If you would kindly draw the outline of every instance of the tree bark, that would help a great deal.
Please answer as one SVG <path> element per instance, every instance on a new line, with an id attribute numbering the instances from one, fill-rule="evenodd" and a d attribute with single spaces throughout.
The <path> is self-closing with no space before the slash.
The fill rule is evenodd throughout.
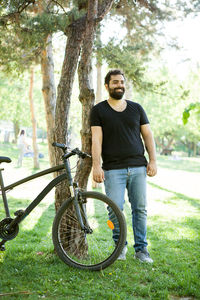
<path id="1" fill-rule="evenodd" d="M 97 47 L 96 54 L 96 73 L 97 77 L 96 94 L 96 103 L 98 103 L 102 101 L 102 84 L 103 86 L 102 79 L 102 57 L 101 53 L 102 49 L 101 35 L 101 31 L 100 24 L 97 29 L 96 36 Z"/>
<path id="2" fill-rule="evenodd" d="M 102 101 L 102 84 L 103 86 L 102 81 L 102 65 L 101 63 L 97 61 L 96 67 L 97 73 L 97 83 L 96 98 L 96 103 L 98 103 Z"/>
<path id="3" fill-rule="evenodd" d="M 132 82 L 129 80 L 127 80 L 126 83 L 126 87 L 125 98 L 129 100 L 133 100 L 133 89 Z"/>
<path id="4" fill-rule="evenodd" d="M 17 138 L 20 131 L 20 127 L 19 122 L 20 121 L 16 120 L 13 122 L 14 128 L 14 141 L 15 145 L 17 142 Z"/>
<path id="5" fill-rule="evenodd" d="M 91 139 L 89 115 L 91 107 L 94 103 L 94 92 L 91 87 L 90 81 L 91 63 L 91 58 L 94 36 L 97 20 L 97 12 L 98 0 L 89 0 L 88 5 L 87 16 L 81 18 L 73 22 L 69 27 L 67 33 L 67 38 L 68 36 L 60 82 L 58 86 L 58 93 L 56 107 L 55 130 L 55 140 L 61 143 L 66 143 L 68 139 L 67 135 L 68 127 L 68 120 L 72 87 L 80 53 L 81 47 L 82 45 L 82 51 L 81 60 L 79 64 L 79 78 L 80 94 L 79 98 L 82 104 L 82 128 L 81 132 L 82 150 L 87 153 L 91 153 Z M 83 160 L 79 160 L 75 181 L 78 181 L 80 187 L 86 188 L 91 166 L 91 159 L 87 158 Z M 79 257 L 87 251 L 87 242 L 83 246 L 81 234 L 74 239 L 73 229 L 71 233 L 73 240 L 77 240 L 73 244 L 69 242 L 72 252 L 76 252 Z M 66 187 L 66 183 L 63 183 L 56 188 L 56 201 L 55 206 L 57 210 L 65 199 L 70 195 L 69 191 Z M 106 0 L 102 5 L 98 15 L 100 21 L 107 11 L 113 1 Z M 65 226 L 69 225 L 68 229 L 77 226 L 76 222 L 73 222 L 67 219 Z M 60 153 L 56 148 L 56 162 L 60 162 Z M 60 230 L 60 235 L 64 229 L 64 225 Z M 71 214 L 75 216 L 75 212 L 71 210 Z"/>
<path id="6" fill-rule="evenodd" d="M 98 61 L 98 56 L 97 59 L 96 69 L 97 73 L 97 82 L 96 99 L 96 104 L 102 101 L 102 65 L 101 61 Z M 92 188 L 96 189 L 100 187 L 100 184 L 96 182 L 92 179 Z"/>
<path id="7" fill-rule="evenodd" d="M 193 155 L 194 157 L 197 156 L 197 146 L 196 142 L 193 142 Z"/>
<path id="8" fill-rule="evenodd" d="M 94 37 L 96 26 L 97 9 L 98 1 L 96 0 L 88 0 L 88 6 L 87 23 L 85 37 L 83 42 L 81 59 L 78 67 L 79 85 L 80 92 L 79 99 L 82 105 L 82 124 L 81 135 L 82 149 L 84 152 L 91 153 L 91 143 L 90 120 L 90 112 L 95 100 L 94 90 L 92 88 L 90 80 L 91 66 L 91 59 L 93 47 Z M 82 188 L 86 188 L 88 180 L 89 175 L 91 170 L 91 159 L 87 158 L 83 160 L 79 160 L 78 168 L 77 169 L 76 180 Z"/>
<path id="9" fill-rule="evenodd" d="M 96 94 L 96 100 L 95 102 L 96 104 L 102 101 L 102 60 L 100 50 L 101 52 L 102 45 L 101 40 L 101 36 L 100 25 L 98 29 L 97 28 L 96 38 L 98 46 L 97 48 L 96 55 L 96 73 L 97 77 Z M 92 188 L 95 189 L 99 188 L 100 186 L 100 184 L 96 182 L 92 179 Z"/>
<path id="10" fill-rule="evenodd" d="M 31 66 L 30 73 L 30 79 L 29 96 L 30 110 L 31 114 L 32 130 L 32 141 L 34 156 L 33 158 L 34 162 L 34 168 L 37 169 L 39 168 L 39 159 L 37 143 L 37 124 L 36 120 L 34 107 L 33 94 L 34 73 L 34 71 L 33 66 L 32 68 Z"/>
<path id="11" fill-rule="evenodd" d="M 68 132 L 68 124 L 70 103 L 73 84 L 78 62 L 82 41 L 84 37 L 86 21 L 86 17 L 82 17 L 76 21 L 71 24 L 68 28 L 67 33 L 67 42 L 65 51 L 65 55 L 63 63 L 61 76 L 60 81 L 58 87 L 56 106 L 55 123 L 55 141 L 67 144 L 68 138 L 67 134 Z M 57 210 L 65 199 L 69 196 L 69 191 L 66 186 L 66 183 L 63 183 L 56 188 L 56 199 L 55 206 Z M 56 164 L 60 163 L 61 152 L 57 149 L 55 149 L 55 154 Z"/>
<path id="12" fill-rule="evenodd" d="M 49 34 L 46 40 L 46 47 L 41 53 L 41 62 L 42 84 L 42 90 L 45 106 L 45 110 L 47 129 L 48 152 L 49 152 L 50 165 L 53 166 L 56 164 L 55 160 L 55 156 L 54 149 L 52 145 L 54 141 L 55 116 L 56 98 L 56 90 L 54 76 L 53 50 L 52 49 L 52 36 L 50 35 Z"/>

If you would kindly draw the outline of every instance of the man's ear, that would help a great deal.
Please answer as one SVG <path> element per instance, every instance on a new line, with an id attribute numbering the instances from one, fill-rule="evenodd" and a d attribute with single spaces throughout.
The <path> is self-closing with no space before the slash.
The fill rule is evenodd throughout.
<path id="1" fill-rule="evenodd" d="M 105 87 L 108 92 L 109 87 L 108 84 L 105 84 Z"/>

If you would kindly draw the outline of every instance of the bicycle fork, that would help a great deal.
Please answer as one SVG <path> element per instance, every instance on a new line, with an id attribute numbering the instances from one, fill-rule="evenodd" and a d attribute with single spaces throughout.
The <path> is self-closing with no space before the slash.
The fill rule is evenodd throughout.
<path id="1" fill-rule="evenodd" d="M 85 205 L 82 200 L 81 192 L 80 191 L 78 187 L 77 183 L 74 183 L 74 190 L 73 188 L 74 194 L 74 201 L 73 199 L 76 215 L 81 228 L 85 233 L 90 234 L 93 232 L 89 225 L 86 212 Z"/>

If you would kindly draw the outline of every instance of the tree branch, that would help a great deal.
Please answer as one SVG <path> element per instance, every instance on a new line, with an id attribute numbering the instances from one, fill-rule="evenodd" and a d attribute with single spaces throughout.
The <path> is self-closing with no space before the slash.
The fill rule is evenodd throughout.
<path id="1" fill-rule="evenodd" d="M 107 0 L 103 1 L 103 5 L 102 3 L 98 8 L 98 12 L 96 21 L 99 22 L 100 22 L 109 11 L 111 8 L 113 4 L 114 0 Z"/>
<path id="2" fill-rule="evenodd" d="M 138 1 L 134 1 L 137 2 L 142 6 L 146 8 L 152 12 L 156 12 L 159 11 L 158 7 L 157 7 L 151 3 L 150 4 L 148 0 L 136 0 Z"/>
<path id="3" fill-rule="evenodd" d="M 20 5 L 19 5 L 16 11 L 3 16 L 0 19 L 0 23 L 4 25 L 6 25 L 10 19 L 12 22 L 13 18 L 15 22 L 17 18 L 18 19 L 19 16 L 29 5 L 34 4 L 35 4 L 35 0 L 26 0 Z"/>
<path id="4" fill-rule="evenodd" d="M 54 3 L 57 5 L 62 9 L 65 14 L 67 14 L 67 13 L 64 8 L 58 1 L 54 0 L 50 1 Z"/>

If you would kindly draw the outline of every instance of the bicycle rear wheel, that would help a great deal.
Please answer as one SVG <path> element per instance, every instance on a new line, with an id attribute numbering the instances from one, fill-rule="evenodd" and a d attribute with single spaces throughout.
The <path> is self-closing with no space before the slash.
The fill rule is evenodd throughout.
<path id="1" fill-rule="evenodd" d="M 116 204 L 106 196 L 97 192 L 82 192 L 80 199 L 79 206 L 85 226 L 89 228 L 88 232 L 82 230 L 76 216 L 73 200 L 73 198 L 66 200 L 59 209 L 54 220 L 52 232 L 53 242 L 58 256 L 68 265 L 82 269 L 97 270 L 102 270 L 114 262 L 120 254 L 126 241 L 126 222 L 123 214 Z M 117 227 L 118 239 L 115 243 L 113 240 L 113 229 Z M 108 216 L 108 210 L 111 212 L 114 219 Z M 86 214 L 88 218 L 84 218 Z"/>

